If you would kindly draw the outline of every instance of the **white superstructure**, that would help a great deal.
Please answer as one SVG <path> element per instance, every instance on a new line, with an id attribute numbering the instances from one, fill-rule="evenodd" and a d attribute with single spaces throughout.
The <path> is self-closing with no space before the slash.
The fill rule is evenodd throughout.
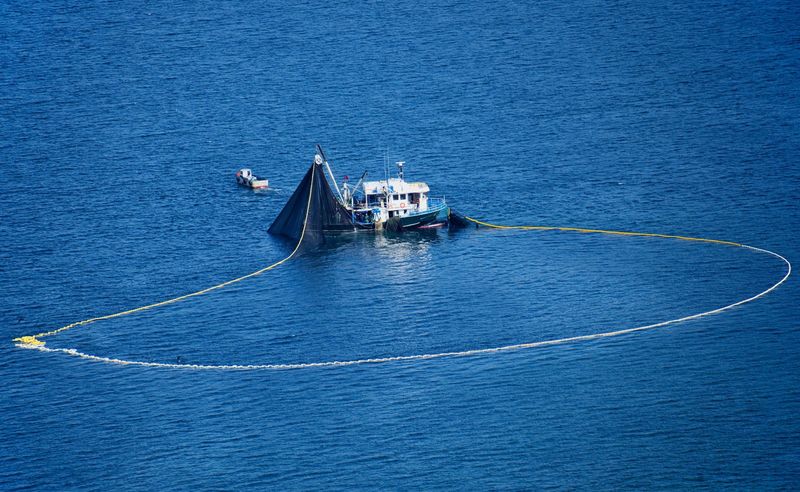
<path id="1" fill-rule="evenodd" d="M 383 221 L 396 216 L 401 217 L 421 212 L 427 211 L 429 203 L 428 194 L 430 190 L 428 184 L 421 182 L 406 182 L 400 178 L 391 178 L 387 180 L 373 181 L 364 181 L 363 190 L 366 200 L 364 208 L 381 209 L 381 217 Z"/>
<path id="2" fill-rule="evenodd" d="M 364 181 L 366 170 L 356 185 L 351 185 L 346 176 L 341 188 L 336 187 L 339 201 L 351 212 L 353 223 L 360 228 L 401 230 L 427 226 L 433 223 L 443 223 L 449 214 L 449 210 L 443 197 L 429 197 L 430 186 L 423 182 L 405 182 L 404 177 L 404 161 L 396 162 L 399 176 L 375 181 Z M 319 162 L 326 162 L 318 146 L 319 154 L 314 158 Z M 328 172 L 334 182 L 336 181 L 328 165 Z"/>

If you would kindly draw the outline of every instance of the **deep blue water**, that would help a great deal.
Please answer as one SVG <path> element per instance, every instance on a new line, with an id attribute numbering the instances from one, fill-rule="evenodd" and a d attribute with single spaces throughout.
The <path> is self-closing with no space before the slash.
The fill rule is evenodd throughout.
<path id="1" fill-rule="evenodd" d="M 287 255 L 292 245 L 265 233 L 313 158 L 313 144 L 322 144 L 338 174 L 382 176 L 384 153 L 468 215 L 503 223 L 592 227 L 719 238 L 766 248 L 800 259 L 800 5 L 795 2 L 502 2 L 303 4 L 84 2 L 9 2 L 0 3 L 0 489 L 189 490 L 364 488 L 447 489 L 526 488 L 793 489 L 800 478 L 800 345 L 796 277 L 763 299 L 712 317 L 623 337 L 482 356 L 291 371 L 225 372 L 125 367 L 13 348 L 11 338 L 184 294 L 255 270 Z M 349 235 L 245 283 L 177 305 L 79 328 L 49 339 L 47 345 L 125 359 L 206 364 L 296 363 L 456 351 L 617 330 L 705 311 L 754 295 L 781 278 L 785 269 L 777 259 L 740 248 L 648 238 L 471 229 L 402 235 Z M 262 194 L 235 187 L 233 172 L 246 164 L 269 177 L 275 188 Z"/>

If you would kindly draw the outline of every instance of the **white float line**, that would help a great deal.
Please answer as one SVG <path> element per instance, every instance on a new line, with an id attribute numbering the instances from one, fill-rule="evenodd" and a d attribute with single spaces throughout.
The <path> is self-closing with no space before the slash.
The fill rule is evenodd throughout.
<path id="1" fill-rule="evenodd" d="M 792 265 L 786 258 L 777 253 L 764 249 L 746 245 L 739 245 L 744 248 L 771 255 L 783 261 L 787 267 L 785 275 L 776 283 L 767 289 L 753 296 L 716 309 L 679 318 L 642 326 L 600 333 L 549 340 L 524 343 L 488 348 L 436 353 L 336 361 L 330 361 L 310 363 L 235 365 L 194 364 L 181 364 L 135 361 L 86 354 L 75 349 L 60 348 L 23 344 L 17 344 L 18 347 L 38 350 L 43 352 L 60 353 L 89 360 L 120 365 L 174 369 L 246 371 L 251 370 L 284 370 L 346 366 L 435 359 L 450 357 L 464 357 L 551 346 L 619 336 L 658 328 L 721 313 L 761 298 L 779 287 L 791 276 Z"/>

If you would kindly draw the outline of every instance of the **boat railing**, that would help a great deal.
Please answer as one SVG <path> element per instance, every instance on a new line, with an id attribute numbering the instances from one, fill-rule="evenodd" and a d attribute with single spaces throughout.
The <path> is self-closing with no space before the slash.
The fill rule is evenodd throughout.
<path id="1" fill-rule="evenodd" d="M 443 208 L 447 205 L 444 197 L 428 197 L 428 209 L 431 210 L 439 208 Z"/>
<path id="2" fill-rule="evenodd" d="M 418 205 L 416 209 L 409 211 L 408 215 L 421 215 L 430 214 L 431 212 L 443 210 L 447 207 L 446 202 L 444 197 L 428 197 L 428 206 L 426 210 L 419 210 Z"/>

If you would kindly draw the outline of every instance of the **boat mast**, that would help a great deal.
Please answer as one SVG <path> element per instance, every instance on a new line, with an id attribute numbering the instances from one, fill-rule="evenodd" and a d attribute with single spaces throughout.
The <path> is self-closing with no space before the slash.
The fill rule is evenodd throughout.
<path id="1" fill-rule="evenodd" d="M 385 175 L 385 179 L 388 185 L 389 173 L 389 166 L 388 149 L 385 150 L 384 169 Z"/>
<path id="2" fill-rule="evenodd" d="M 344 200 L 342 195 L 327 159 L 320 145 L 317 143 L 316 147 L 319 154 L 322 158 L 328 173 L 333 183 L 335 189 L 339 197 L 340 203 L 344 204 Z"/>
<path id="3" fill-rule="evenodd" d="M 333 174 L 329 164 L 327 160 L 325 160 L 325 164 L 329 175 L 330 176 L 335 188 L 337 193 L 339 197 L 340 202 L 344 203 L 344 200 L 335 178 Z"/>
<path id="4" fill-rule="evenodd" d="M 367 174 L 367 173 L 366 169 L 362 174 L 359 180 L 353 189 L 355 193 L 362 184 Z M 366 189 L 367 188 L 363 188 L 363 192 L 365 201 L 365 206 L 369 205 L 368 204 Z M 351 209 L 353 206 L 353 199 L 351 194 Z"/>

